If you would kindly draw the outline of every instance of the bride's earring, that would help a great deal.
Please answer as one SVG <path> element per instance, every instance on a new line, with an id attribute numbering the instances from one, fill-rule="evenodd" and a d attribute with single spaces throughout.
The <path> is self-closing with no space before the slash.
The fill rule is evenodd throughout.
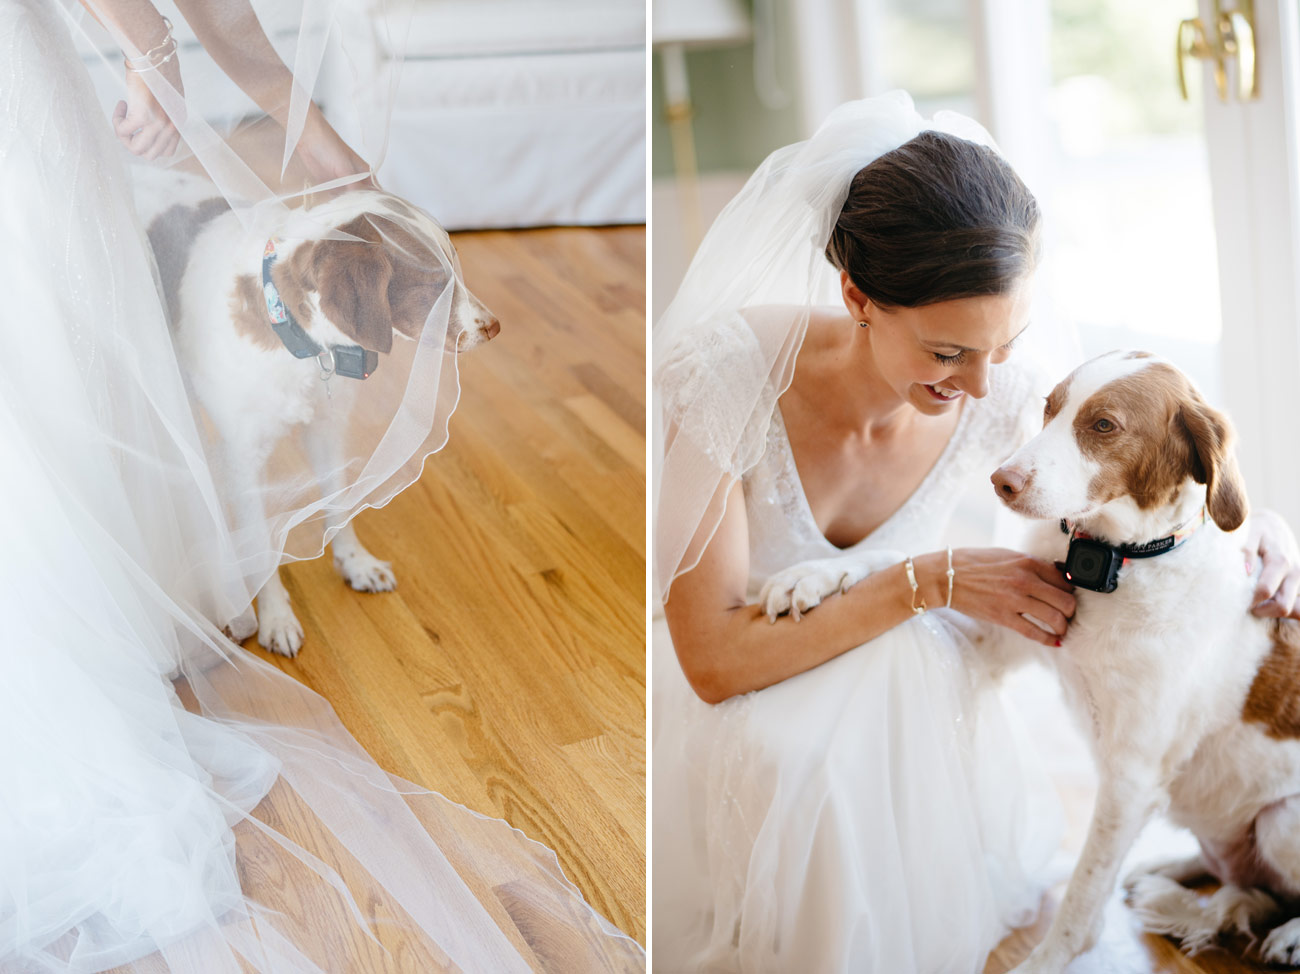
<path id="1" fill-rule="evenodd" d="M 863 320 L 856 323 L 863 328 L 869 327 L 869 321 Z"/>

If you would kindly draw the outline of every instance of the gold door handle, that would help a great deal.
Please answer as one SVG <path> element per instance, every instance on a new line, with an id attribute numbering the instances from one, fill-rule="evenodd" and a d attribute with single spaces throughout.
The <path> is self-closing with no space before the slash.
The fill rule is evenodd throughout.
<path id="1" fill-rule="evenodd" d="M 1189 99 L 1186 78 L 1186 62 L 1189 57 L 1213 62 L 1213 77 L 1220 101 L 1228 101 L 1228 59 L 1235 59 L 1237 71 L 1237 99 L 1245 101 L 1257 98 L 1257 81 L 1254 31 L 1253 0 L 1236 0 L 1237 4 L 1232 10 L 1223 8 L 1224 0 L 1214 0 L 1215 14 L 1210 28 L 1201 18 L 1188 18 L 1179 23 L 1176 45 L 1176 54 L 1179 89 L 1184 101 Z"/>
<path id="2" fill-rule="evenodd" d="M 1227 56 L 1237 58 L 1238 89 L 1237 94 L 1239 100 L 1248 101 L 1257 97 L 1256 78 L 1255 45 L 1253 19 L 1241 10 L 1234 10 L 1220 14 L 1220 35 L 1223 39 L 1224 51 Z"/>

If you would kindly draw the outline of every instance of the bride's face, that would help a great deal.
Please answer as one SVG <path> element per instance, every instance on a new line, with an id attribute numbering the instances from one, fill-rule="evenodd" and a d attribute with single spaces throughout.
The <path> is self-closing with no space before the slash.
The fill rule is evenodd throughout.
<path id="1" fill-rule="evenodd" d="M 1004 294 L 956 299 L 915 308 L 884 308 L 868 301 L 851 283 L 845 282 L 845 300 L 850 312 L 869 323 L 871 355 L 878 372 L 900 398 L 930 416 L 956 408 L 964 397 L 983 398 L 989 391 L 989 368 L 1007 360 L 1013 344 L 1029 323 L 1030 288 L 1027 282 Z"/>

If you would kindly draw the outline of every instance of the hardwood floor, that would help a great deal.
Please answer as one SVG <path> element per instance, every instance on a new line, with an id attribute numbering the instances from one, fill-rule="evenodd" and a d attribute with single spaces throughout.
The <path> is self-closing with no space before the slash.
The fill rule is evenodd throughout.
<path id="1" fill-rule="evenodd" d="M 645 940 L 645 244 L 643 227 L 454 234 L 469 286 L 503 321 L 499 337 L 461 360 L 462 398 L 451 423 L 450 444 L 427 462 L 422 478 L 383 509 L 367 511 L 355 521 L 359 537 L 375 554 L 392 562 L 399 581 L 396 592 L 370 596 L 348 590 L 326 559 L 291 565 L 283 573 L 307 637 L 301 655 L 291 662 L 248 647 L 328 698 L 349 730 L 382 767 L 482 813 L 501 817 L 556 852 L 564 871 L 596 909 L 643 944 Z"/>

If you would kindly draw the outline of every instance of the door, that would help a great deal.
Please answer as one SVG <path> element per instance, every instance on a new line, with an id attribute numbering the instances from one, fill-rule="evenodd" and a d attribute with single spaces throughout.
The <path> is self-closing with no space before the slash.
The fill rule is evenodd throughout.
<path id="1" fill-rule="evenodd" d="M 1224 98 L 1218 95 L 1213 57 L 1200 63 L 1202 101 L 1211 178 L 1222 325 L 1221 356 L 1224 401 L 1241 432 L 1238 453 L 1254 507 L 1273 507 L 1300 529 L 1300 438 L 1297 434 L 1297 378 L 1300 374 L 1300 288 L 1296 287 L 1300 256 L 1297 231 L 1300 224 L 1300 157 L 1297 153 L 1297 76 L 1300 71 L 1297 7 L 1293 0 L 1258 0 L 1235 11 L 1253 20 L 1253 31 L 1240 30 L 1242 55 L 1224 59 Z M 1212 42 L 1227 11 L 1216 10 L 1214 0 L 1201 0 L 1200 23 Z M 1256 73 L 1254 97 L 1242 98 L 1242 63 L 1251 61 L 1246 47 L 1252 32 Z"/>

